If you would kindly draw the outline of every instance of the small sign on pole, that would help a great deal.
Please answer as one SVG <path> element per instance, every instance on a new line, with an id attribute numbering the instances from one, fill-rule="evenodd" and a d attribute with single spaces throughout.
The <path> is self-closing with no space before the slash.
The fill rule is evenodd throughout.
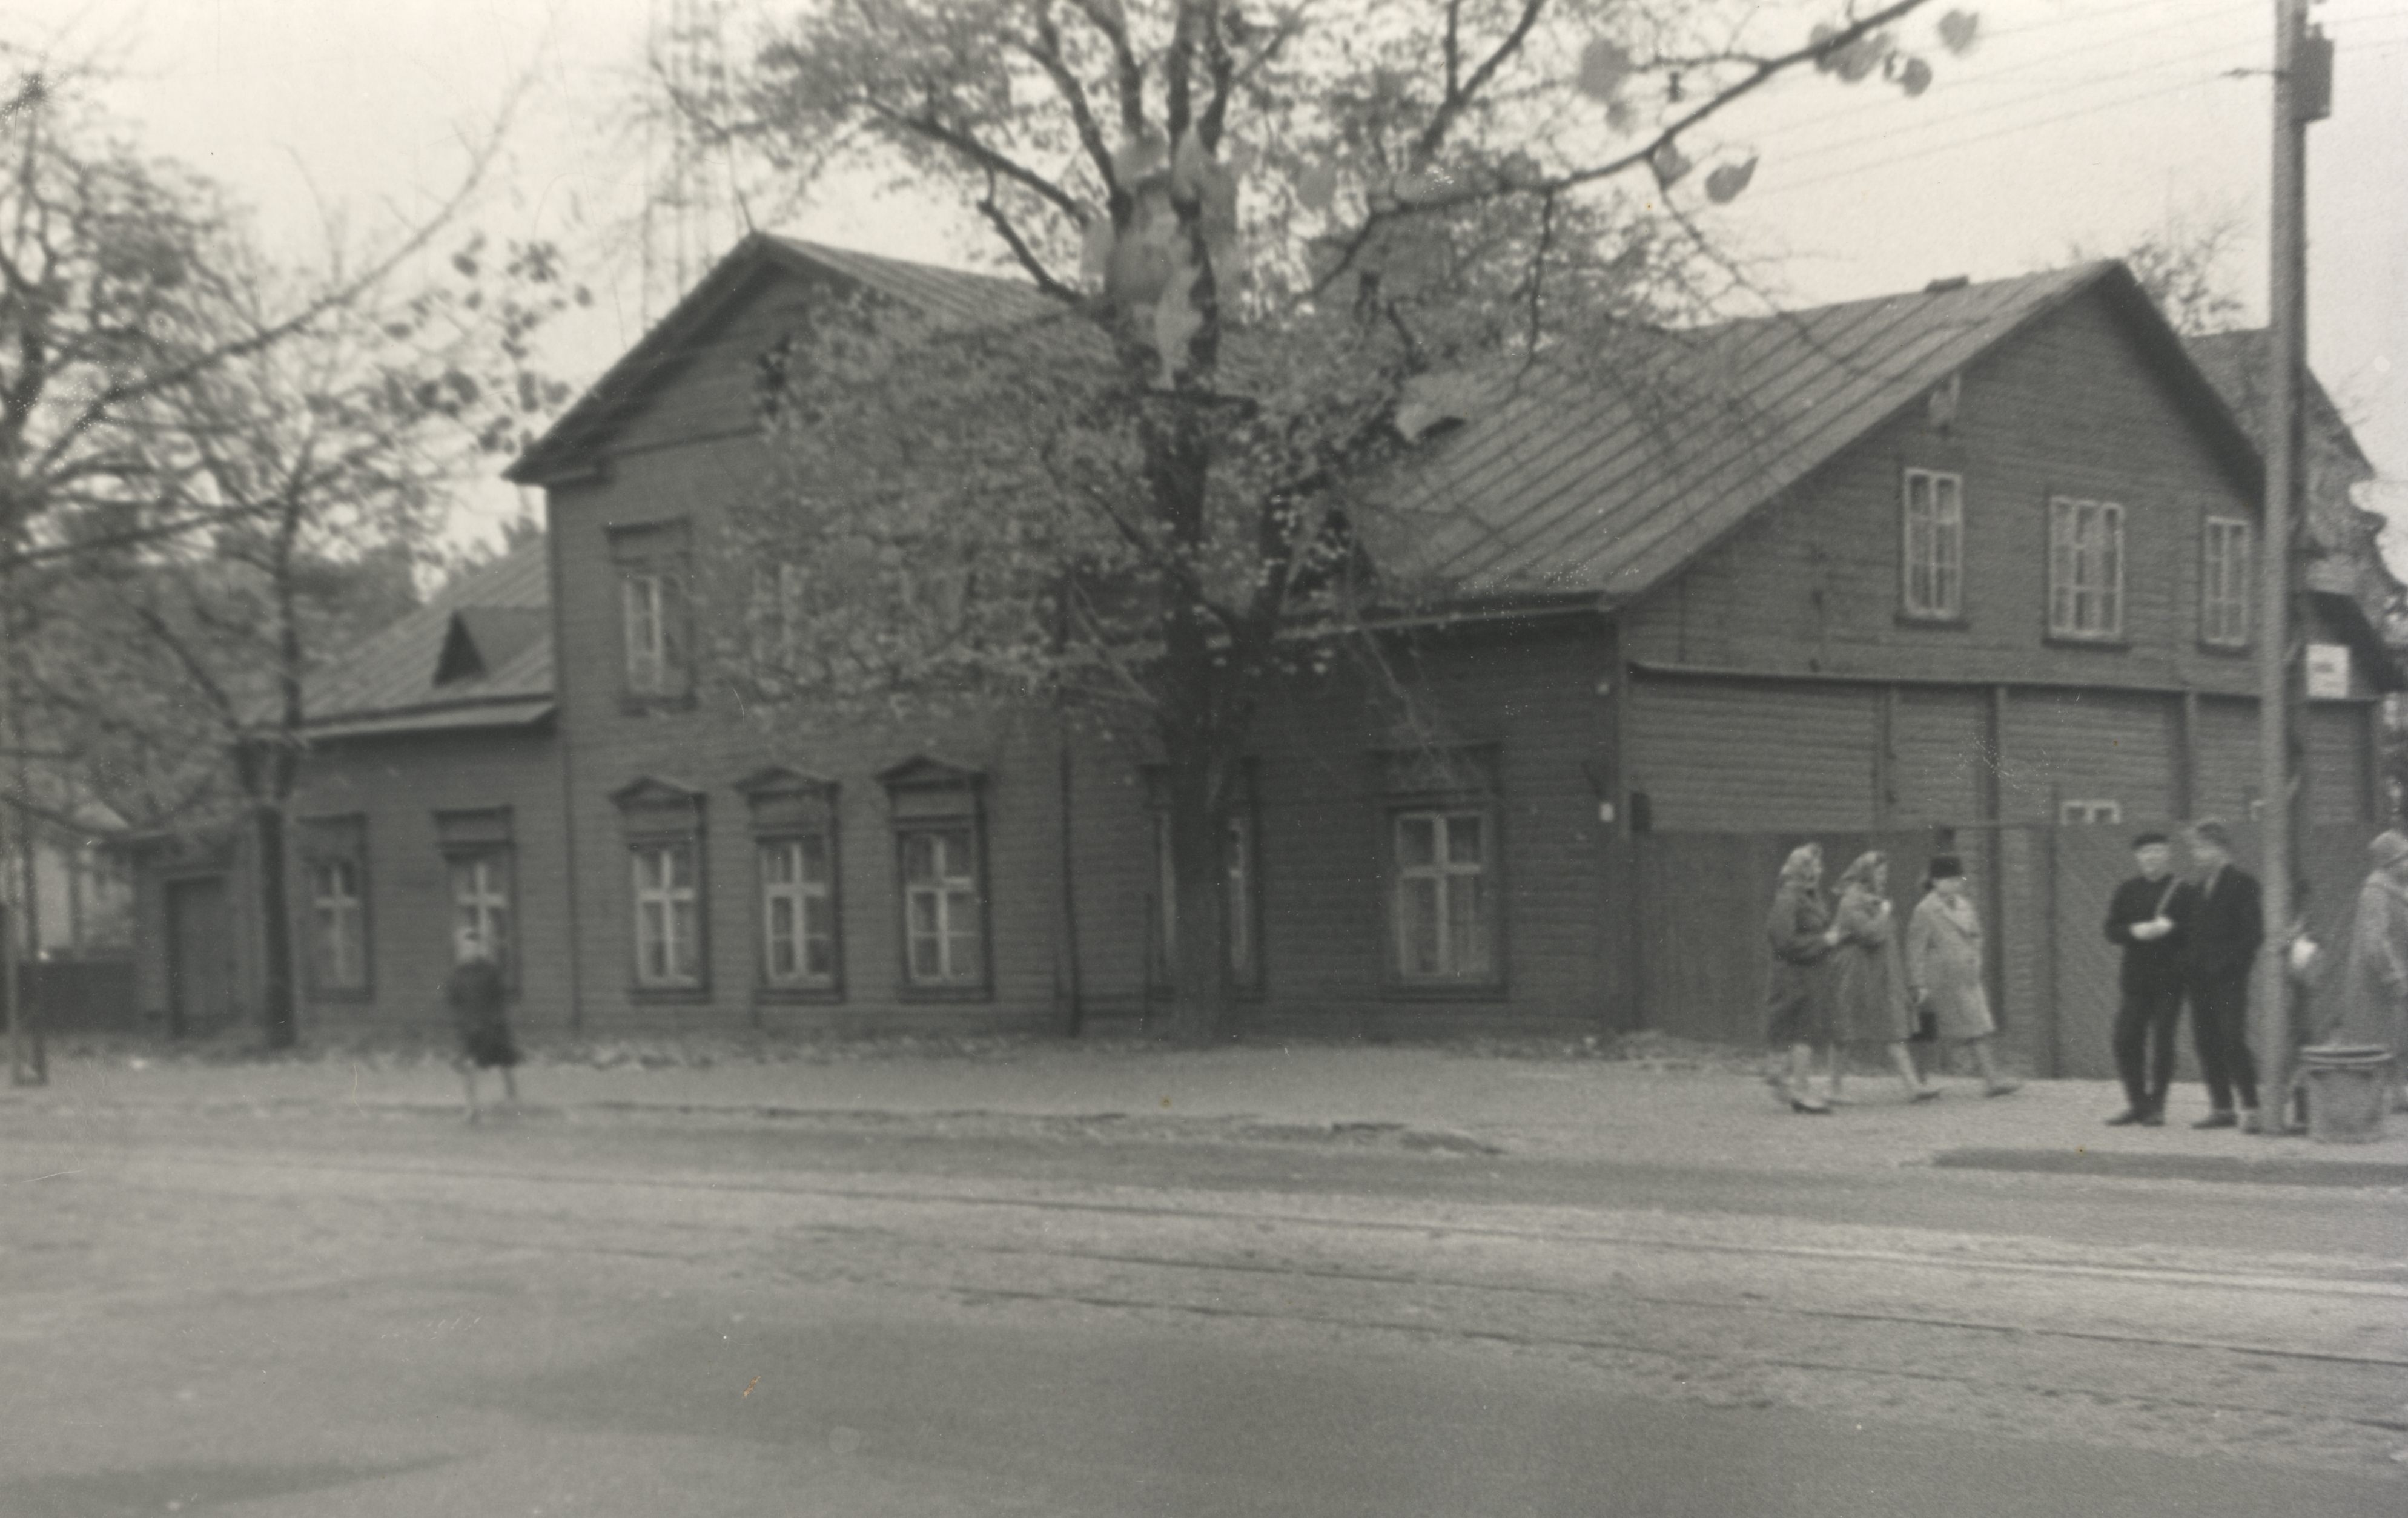
<path id="1" fill-rule="evenodd" d="M 2313 700 L 2346 700 L 2350 695 L 2351 678 L 2350 650 L 2344 644 L 2310 643 L 2306 649 L 2306 695 Z"/>

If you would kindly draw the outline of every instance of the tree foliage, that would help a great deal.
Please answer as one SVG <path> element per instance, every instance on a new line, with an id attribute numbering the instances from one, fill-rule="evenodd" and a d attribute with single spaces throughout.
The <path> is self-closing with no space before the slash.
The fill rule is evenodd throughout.
<path id="1" fill-rule="evenodd" d="M 1031 294 L 997 291 L 978 322 L 830 301 L 764 359 L 763 397 L 783 470 L 741 521 L 737 563 L 757 580 L 738 676 L 748 709 L 767 713 L 1040 695 L 1124 718 L 1167 763 L 1178 895 L 1179 1015 L 1188 1034 L 1211 1032 L 1220 1004 L 1220 850 L 1239 753 L 1268 685 L 1299 666 L 1325 665 L 1370 619 L 1447 594 L 1442 569 L 1380 553 L 1380 480 L 1419 437 L 1541 363 L 1608 374 L 1623 355 L 1713 311 L 1733 275 L 1698 230 L 1697 209 L 1744 194 L 1758 159 L 1719 154 L 1701 176 L 1687 155 L 1711 119 L 1787 72 L 1923 93 L 1934 79 L 1929 54 L 1972 47 L 1978 23 L 1953 10 L 1928 37 L 1906 30 L 1922 0 L 1853 9 L 1773 45 L 1750 11 L 1607 0 L 1461 0 L 1313 5 L 1205 0 L 853 0 L 811 10 L 768 33 L 710 130 L 797 179 L 861 166 L 974 213 Z"/>

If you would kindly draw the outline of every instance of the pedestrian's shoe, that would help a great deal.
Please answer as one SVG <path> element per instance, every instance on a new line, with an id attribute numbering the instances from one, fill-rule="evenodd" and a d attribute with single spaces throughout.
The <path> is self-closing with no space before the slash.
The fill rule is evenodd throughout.
<path id="1" fill-rule="evenodd" d="M 2153 1109 L 2141 1115 L 2139 1120 L 2142 1125 L 2152 1127 L 2161 1127 L 2165 1125 L 2165 1117 L 2161 1109 Z"/>
<path id="2" fill-rule="evenodd" d="M 2104 1125 L 2120 1126 L 2140 1124 L 2147 1122 L 2149 1114 L 2142 1109 L 2132 1108 L 2106 1120 Z"/>
<path id="3" fill-rule="evenodd" d="M 2258 1110 L 2252 1108 L 2244 1110 L 2241 1115 L 2240 1124 L 2242 1132 L 2251 1135 L 2264 1135 L 2269 1131 Z"/>
<path id="4" fill-rule="evenodd" d="M 1927 1084 L 1913 1090 L 1910 1098 L 1911 1102 L 1918 1103 L 1937 1099 L 1942 1094 L 1942 1088 L 1930 1084 Z"/>
<path id="5" fill-rule="evenodd" d="M 2192 1123 L 2192 1128 L 2201 1130 L 2237 1127 L 2239 1121 L 2235 1113 L 2229 1110 L 2215 1110 L 2204 1118 Z"/>
<path id="6" fill-rule="evenodd" d="M 2021 1081 L 2010 1080 L 2000 1080 L 1990 1082 L 1985 1088 L 1984 1094 L 1987 1097 L 1998 1097 L 2012 1095 L 2021 1089 Z"/>

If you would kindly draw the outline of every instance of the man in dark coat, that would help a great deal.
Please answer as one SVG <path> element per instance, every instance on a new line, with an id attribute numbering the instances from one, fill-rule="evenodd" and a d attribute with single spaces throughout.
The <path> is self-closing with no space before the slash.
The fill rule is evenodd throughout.
<path id="1" fill-rule="evenodd" d="M 2196 875 L 2175 896 L 2169 909 L 2182 940 L 2181 964 L 2193 1023 L 2194 1040 L 2211 1101 L 2211 1114 L 2192 1125 L 2200 1128 L 2242 1127 L 2260 1133 L 2256 1065 L 2247 1041 L 2249 976 L 2265 934 L 2259 881 L 2231 863 L 2229 829 L 2213 818 L 2192 825 L 2189 841 Z"/>
<path id="2" fill-rule="evenodd" d="M 444 981 L 444 996 L 452 1013 L 461 1051 L 455 1062 L 465 1080 L 468 1121 L 478 1123 L 480 1115 L 477 1098 L 477 1070 L 487 1067 L 499 1070 L 507 1101 L 514 1105 L 517 1099 L 512 1067 L 521 1060 L 505 1018 L 506 981 L 480 937 L 473 928 L 462 927 L 455 938 L 456 964 Z"/>
<path id="3" fill-rule="evenodd" d="M 2125 1111 L 2107 1120 L 2110 1125 L 2161 1125 L 2175 1063 L 2175 1037 L 2183 1002 L 2182 953 L 2186 940 L 2170 913 L 2182 883 L 2172 872 L 2172 848 L 2166 834 L 2149 831 L 2134 838 L 2133 849 L 2140 873 L 2123 882 L 2113 895 L 2104 923 L 2105 938 L 2121 949 L 2120 1002 L 2113 1035 L 2114 1056 L 2128 1102 Z"/>

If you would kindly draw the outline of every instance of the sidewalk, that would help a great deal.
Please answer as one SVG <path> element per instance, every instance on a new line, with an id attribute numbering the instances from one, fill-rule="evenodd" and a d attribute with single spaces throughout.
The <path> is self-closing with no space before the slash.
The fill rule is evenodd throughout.
<path id="1" fill-rule="evenodd" d="M 1610 1159 L 1636 1165 L 1770 1170 L 1876 1171 L 1935 1164 L 2279 1181 L 2300 1166 L 2377 1168 L 2317 1171 L 2327 1181 L 2408 1185 L 2408 1116 L 2391 1116 L 2379 1142 L 2343 1145 L 2190 1129 L 2206 1107 L 2196 1088 L 2178 1090 L 2166 1128 L 2106 1128 L 2101 1120 L 2123 1105 L 2112 1081 L 2034 1081 L 2014 1096 L 1985 1100 L 1973 1080 L 1951 1080 L 1941 1101 L 1909 1108 L 1886 1079 L 1851 1077 L 1852 1102 L 1830 1117 L 1798 1117 L 1782 1109 L 1759 1079 L 1725 1070 L 1600 1060 L 1484 1057 L 1442 1049 L 1322 1045 L 1171 1051 L 1143 1045 L 1035 1045 L 971 1057 L 925 1056 L 661 1067 L 537 1065 L 520 1072 L 529 1119 L 853 1123 L 903 1119 L 1065 1120 L 1129 1138 L 1383 1142 L 1414 1148 Z M 55 1060 L 48 1088 L 0 1090 L 0 1117 L 142 1118 L 146 1112 L 415 1111 L 434 1119 L 459 1111 L 459 1078 L 441 1063 L 345 1061 L 204 1065 L 118 1057 Z"/>

